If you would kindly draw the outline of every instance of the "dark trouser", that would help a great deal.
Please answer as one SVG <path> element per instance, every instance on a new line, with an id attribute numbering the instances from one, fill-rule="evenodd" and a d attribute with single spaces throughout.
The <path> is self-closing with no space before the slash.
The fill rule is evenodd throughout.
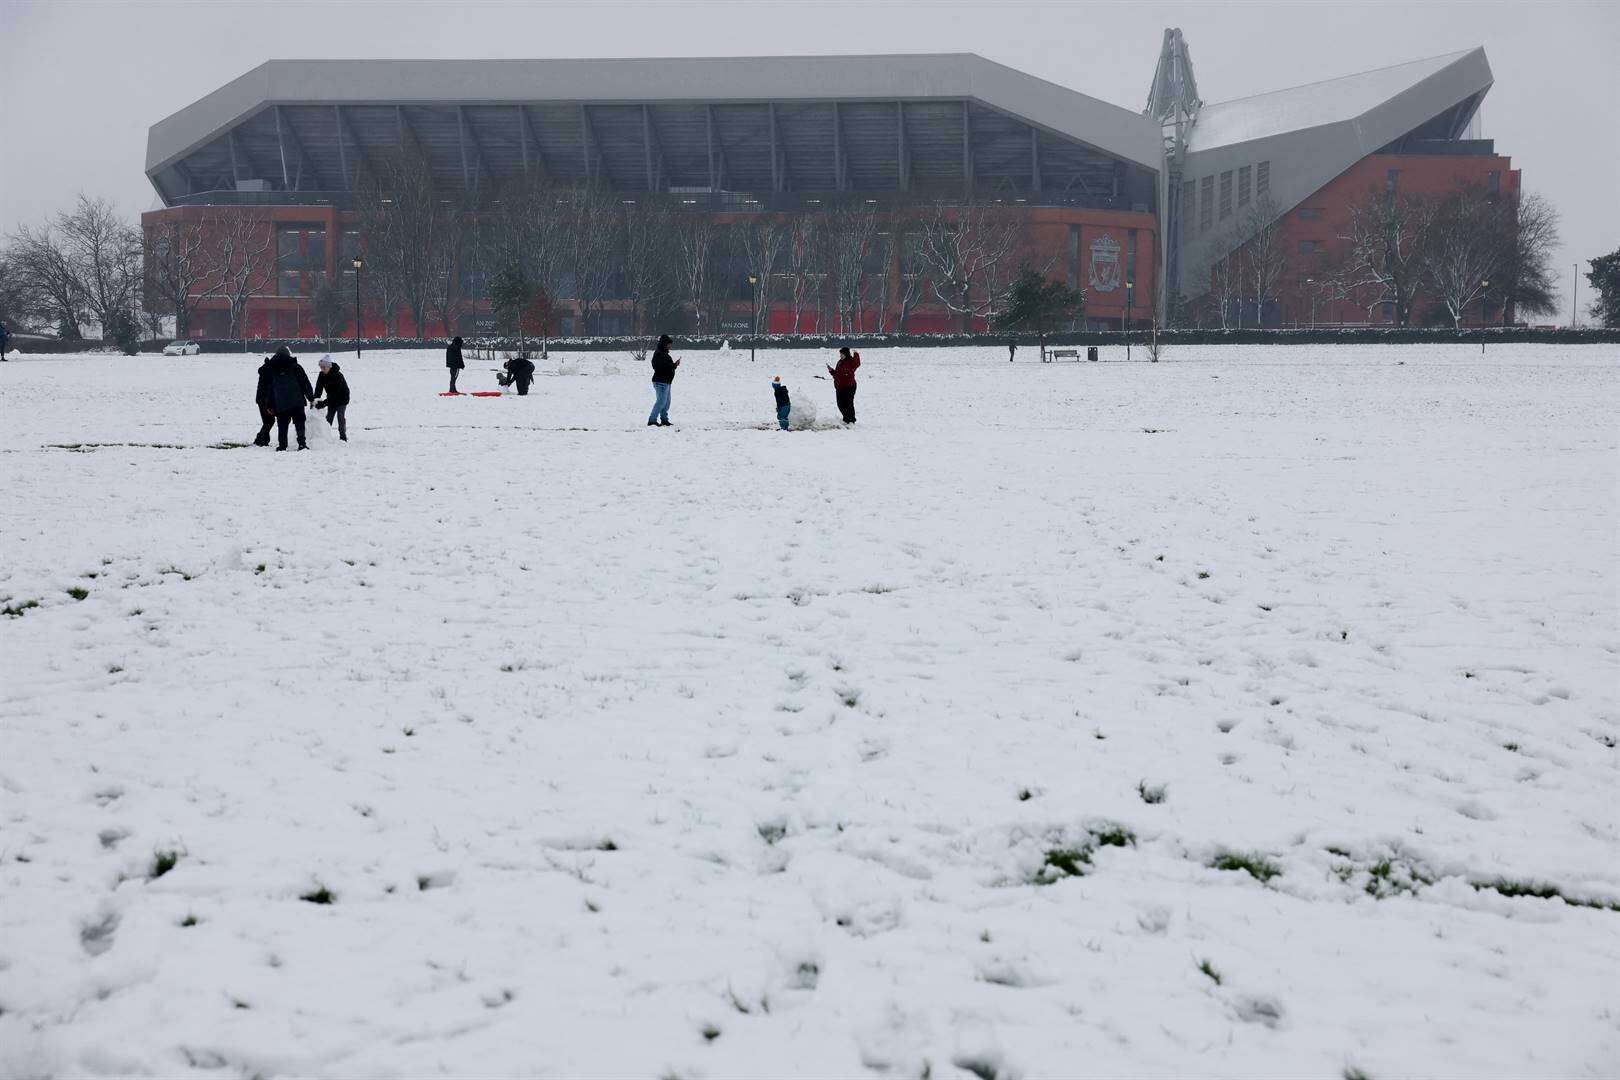
<path id="1" fill-rule="evenodd" d="M 835 394 L 838 408 L 844 423 L 852 423 L 856 422 L 854 403 L 856 391 L 856 386 L 835 387 Z"/>
<path id="2" fill-rule="evenodd" d="M 306 414 L 303 406 L 294 410 L 281 412 L 276 417 L 278 437 L 278 450 L 288 450 L 288 427 L 290 422 L 296 429 L 298 446 L 302 448 L 306 447 Z"/>
<path id="3" fill-rule="evenodd" d="M 518 376 L 515 380 L 516 391 L 519 396 L 527 396 L 531 383 L 531 379 L 524 376 Z"/>
<path id="4" fill-rule="evenodd" d="M 335 417 L 341 440 L 346 440 L 346 403 L 339 405 L 328 405 L 326 421 L 330 427 Z"/>
<path id="5" fill-rule="evenodd" d="M 457 379 L 461 368 L 452 367 L 449 370 L 450 378 L 449 393 L 457 393 Z"/>
<path id="6" fill-rule="evenodd" d="M 270 432 L 275 423 L 275 414 L 270 410 L 261 408 L 262 427 L 254 439 L 254 445 L 268 447 L 270 443 Z"/>

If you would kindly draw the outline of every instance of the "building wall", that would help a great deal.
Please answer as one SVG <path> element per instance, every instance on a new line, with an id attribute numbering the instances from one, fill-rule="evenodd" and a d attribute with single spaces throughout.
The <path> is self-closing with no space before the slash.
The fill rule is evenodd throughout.
<path id="1" fill-rule="evenodd" d="M 1017 207 L 1025 219 L 1026 247 L 1019 258 L 1082 291 L 1086 300 L 1084 324 L 1117 329 L 1127 317 L 1134 326 L 1149 323 L 1156 294 L 1158 228 L 1155 214 L 1056 207 Z M 357 216 L 328 206 L 238 207 L 186 206 L 153 211 L 141 216 L 148 238 L 162 221 L 189 220 L 209 225 L 230 214 L 252 214 L 264 217 L 266 232 L 298 225 L 311 226 L 325 233 L 318 269 L 345 290 L 354 288 L 349 252 L 344 245 L 344 232 L 357 229 Z M 243 320 L 248 338 L 317 337 L 309 296 L 279 296 L 275 274 L 268 274 L 257 284 Z M 894 301 L 885 320 L 872 308 L 861 314 L 860 326 L 844 327 L 825 303 L 819 326 L 813 310 L 800 313 L 799 332 L 872 332 L 882 326 L 895 333 L 899 322 L 899 300 Z M 908 314 L 904 330 L 912 334 L 957 331 L 962 323 L 924 290 Z M 225 300 L 212 296 L 201 303 L 191 329 L 193 338 L 224 338 L 230 336 Z M 791 302 L 781 299 L 772 302 L 761 323 L 771 332 L 792 333 L 794 320 Z M 746 332 L 751 309 L 746 299 L 730 303 L 719 331 Z M 468 316 L 457 330 L 473 331 L 489 322 L 487 301 L 470 301 Z M 890 297 L 900 296 L 899 251 L 890 251 Z M 363 333 L 371 338 L 385 335 L 384 319 L 368 312 Z M 408 310 L 398 311 L 396 333 L 409 337 L 417 334 Z M 565 300 L 558 304 L 559 315 L 570 324 L 578 309 Z M 444 336 L 446 329 L 432 321 L 423 328 L 426 336 Z M 605 313 L 619 314 L 627 305 L 609 300 L 601 306 Z M 715 214 L 718 224 L 736 223 L 743 214 Z M 969 329 L 987 329 L 981 319 L 970 321 Z M 270 253 L 275 253 L 275 235 L 270 236 Z M 306 290 L 312 278 L 302 278 Z"/>
<path id="2" fill-rule="evenodd" d="M 1520 171 L 1512 169 L 1510 157 L 1499 155 L 1459 156 L 1439 155 L 1375 154 L 1364 158 L 1286 212 L 1281 219 L 1280 239 L 1287 263 L 1279 287 L 1275 314 L 1266 320 L 1268 325 L 1394 324 L 1393 314 L 1374 305 L 1374 293 L 1338 298 L 1323 283 L 1348 258 L 1351 209 L 1372 194 L 1386 192 L 1393 171 L 1397 189 L 1402 193 L 1440 196 L 1468 183 L 1489 186 L 1494 182 L 1504 198 L 1516 198 L 1520 188 Z M 1476 306 L 1463 321 L 1478 326 L 1482 314 Z M 1419 319 L 1427 301 L 1421 298 L 1414 308 L 1414 320 Z M 1501 322 L 1502 312 L 1490 311 L 1491 322 Z"/>

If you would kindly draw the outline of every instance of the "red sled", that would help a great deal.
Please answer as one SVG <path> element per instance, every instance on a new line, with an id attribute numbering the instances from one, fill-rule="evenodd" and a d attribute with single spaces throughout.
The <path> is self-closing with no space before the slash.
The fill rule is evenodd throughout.
<path id="1" fill-rule="evenodd" d="M 502 392 L 498 391 L 476 391 L 472 392 L 444 392 L 438 395 L 442 397 L 457 396 L 466 396 L 486 398 L 503 396 Z"/>

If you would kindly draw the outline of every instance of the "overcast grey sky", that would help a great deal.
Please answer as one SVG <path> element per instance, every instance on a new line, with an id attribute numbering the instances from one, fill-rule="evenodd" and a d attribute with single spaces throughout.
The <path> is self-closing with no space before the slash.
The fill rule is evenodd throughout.
<path id="1" fill-rule="evenodd" d="M 1142 108 L 1165 26 L 1180 26 L 1187 36 L 1202 97 L 1213 102 L 1479 45 L 1485 45 L 1496 81 L 1483 106 L 1484 133 L 1524 171 L 1526 188 L 1546 195 L 1562 213 L 1566 249 L 1557 260 L 1567 309 L 1571 265 L 1620 246 L 1620 3 L 1545 0 L 1535 3 L 1334 0 L 1330 2 L 941 2 L 706 0 L 630 3 L 489 3 L 442 0 L 142 2 L 138 0 L 0 0 L 0 232 L 43 219 L 82 191 L 111 198 L 130 215 L 156 205 L 143 171 L 147 127 L 267 59 L 306 57 L 583 57 L 971 51 L 1131 109 Z"/>

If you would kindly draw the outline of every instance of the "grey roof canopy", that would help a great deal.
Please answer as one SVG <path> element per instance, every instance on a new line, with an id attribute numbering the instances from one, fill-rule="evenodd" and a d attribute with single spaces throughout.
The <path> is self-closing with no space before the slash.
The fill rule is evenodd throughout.
<path id="1" fill-rule="evenodd" d="M 591 60 L 281 60 L 267 62 L 150 128 L 146 172 L 166 203 L 185 202 L 204 192 L 233 190 L 241 180 L 260 179 L 276 190 L 342 192 L 370 157 L 411 140 L 424 149 L 441 183 L 476 187 L 533 169 L 567 180 L 599 179 L 620 190 L 898 190 L 984 184 L 1015 194 L 1066 192 L 1084 204 L 1149 209 L 1161 153 L 1157 124 L 1127 110 L 970 54 L 929 55 Z"/>

